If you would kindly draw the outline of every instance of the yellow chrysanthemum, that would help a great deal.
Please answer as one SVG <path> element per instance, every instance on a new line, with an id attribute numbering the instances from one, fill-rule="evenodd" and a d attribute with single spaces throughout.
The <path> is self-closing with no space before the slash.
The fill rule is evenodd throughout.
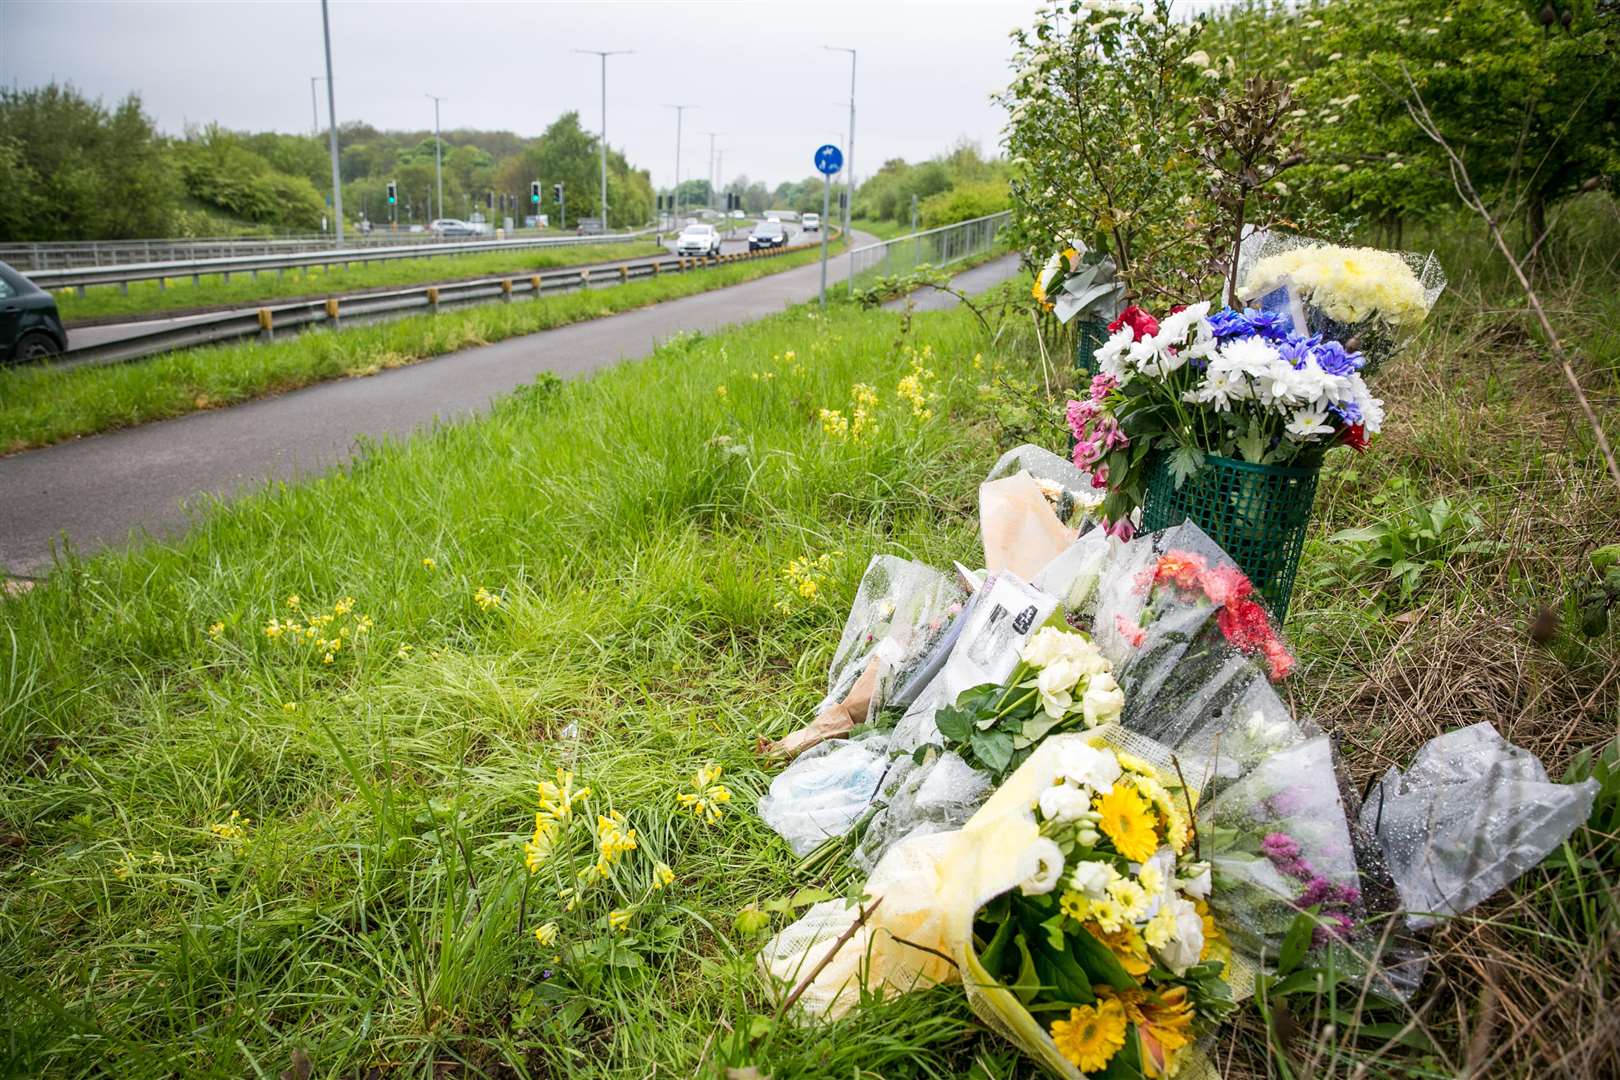
<path id="1" fill-rule="evenodd" d="M 1152 810 L 1140 794 L 1131 787 L 1123 784 L 1116 784 L 1109 793 L 1098 798 L 1096 808 L 1101 817 L 1099 827 L 1112 842 L 1117 851 L 1132 861 L 1145 862 L 1152 857 L 1158 845 Z"/>
<path id="2" fill-rule="evenodd" d="M 1133 922 L 1145 916 L 1150 898 L 1146 891 L 1140 884 L 1125 878 L 1112 882 L 1107 887 L 1108 895 L 1119 905 L 1122 917 L 1126 922 Z"/>
<path id="3" fill-rule="evenodd" d="M 1071 1009 L 1069 1020 L 1056 1020 L 1051 1027 L 1052 1037 L 1060 1053 L 1083 1072 L 1101 1071 L 1124 1045 L 1127 1025 L 1124 1009 L 1117 999 L 1100 1000 L 1095 1006 L 1084 1006 Z"/>
<path id="4" fill-rule="evenodd" d="M 1088 914 L 1091 902 L 1085 894 L 1072 890 L 1065 890 L 1060 898 L 1060 908 L 1064 914 L 1078 921 L 1084 921 Z"/>

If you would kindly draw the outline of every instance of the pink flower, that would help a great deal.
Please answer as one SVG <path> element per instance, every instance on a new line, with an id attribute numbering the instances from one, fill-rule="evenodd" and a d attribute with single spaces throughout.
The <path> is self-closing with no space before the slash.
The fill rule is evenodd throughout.
<path id="1" fill-rule="evenodd" d="M 1099 373 L 1093 377 L 1090 390 L 1090 400 L 1100 407 L 1108 395 L 1117 385 L 1117 380 L 1110 375 Z"/>
<path id="2" fill-rule="evenodd" d="M 1097 422 L 1097 433 L 1101 439 L 1106 451 L 1128 448 L 1130 440 L 1114 417 L 1108 416 Z"/>
<path id="3" fill-rule="evenodd" d="M 1126 619 L 1123 614 L 1115 614 L 1115 628 L 1126 641 L 1131 648 L 1140 648 L 1146 637 L 1146 631 L 1138 624 Z"/>
<path id="4" fill-rule="evenodd" d="M 1208 598 L 1216 605 L 1225 605 L 1247 599 L 1252 592 L 1252 584 L 1239 568 L 1232 564 L 1221 564 L 1210 568 L 1200 575 L 1199 583 Z"/>
<path id="5" fill-rule="evenodd" d="M 1087 469 L 1102 457 L 1102 451 L 1099 444 L 1086 441 L 1077 441 L 1073 453 L 1073 462 L 1077 468 Z"/>
<path id="6" fill-rule="evenodd" d="M 1092 487 L 1098 489 L 1106 489 L 1107 483 L 1109 472 L 1109 467 L 1107 463 L 1103 462 L 1095 467 L 1092 476 Z"/>
<path id="7" fill-rule="evenodd" d="M 1077 439 L 1083 439 L 1086 425 L 1098 411 L 1098 405 L 1092 401 L 1082 401 L 1070 400 L 1067 405 L 1066 416 L 1067 422 L 1071 431 Z"/>
<path id="8" fill-rule="evenodd" d="M 1135 534 L 1135 527 L 1128 517 L 1113 523 L 1104 523 L 1104 531 L 1108 535 L 1124 541 L 1130 540 Z"/>
<path id="9" fill-rule="evenodd" d="M 1189 591 L 1198 588 L 1202 575 L 1206 572 L 1207 564 L 1203 557 L 1191 552 L 1172 550 L 1158 559 L 1155 569 L 1155 583 L 1172 582 L 1180 588 Z"/>

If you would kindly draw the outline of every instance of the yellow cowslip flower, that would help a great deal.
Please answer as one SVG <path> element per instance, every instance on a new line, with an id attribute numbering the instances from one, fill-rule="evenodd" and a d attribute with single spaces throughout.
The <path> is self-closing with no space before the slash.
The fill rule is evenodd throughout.
<path id="1" fill-rule="evenodd" d="M 345 596 L 334 604 L 333 613 L 336 616 L 342 616 L 348 614 L 352 609 L 355 601 L 352 596 Z"/>
<path id="2" fill-rule="evenodd" d="M 329 665 L 334 663 L 334 656 L 332 652 L 326 652 L 323 657 L 323 664 Z"/>
<path id="3" fill-rule="evenodd" d="M 838 410 L 831 410 L 823 408 L 819 410 L 819 418 L 824 434 L 831 438 L 840 439 L 848 438 L 849 432 L 849 420 Z"/>
<path id="4" fill-rule="evenodd" d="M 274 616 L 266 625 L 263 632 L 267 638 L 274 639 L 279 638 L 286 628 Z"/>
<path id="5" fill-rule="evenodd" d="M 555 772 L 556 784 L 541 779 L 537 785 L 537 793 L 540 806 L 540 815 L 554 822 L 560 823 L 571 817 L 574 804 L 583 802 L 591 796 L 591 788 L 584 787 L 577 790 L 573 788 L 574 776 L 572 772 L 557 767 Z"/>
<path id="6" fill-rule="evenodd" d="M 665 864 L 661 862 L 654 867 L 652 884 L 653 890 L 660 890 L 672 883 L 675 877 L 673 870 Z"/>
<path id="7" fill-rule="evenodd" d="M 548 947 L 554 944 L 559 932 L 557 924 L 553 922 L 548 922 L 535 928 L 534 935 L 539 945 L 543 947 Z"/>
<path id="8" fill-rule="evenodd" d="M 715 393 L 718 398 L 724 399 L 728 397 L 728 390 L 725 384 L 718 384 L 715 389 Z"/>
<path id="9" fill-rule="evenodd" d="M 808 578 L 801 580 L 798 586 L 798 591 L 800 596 L 807 600 L 812 599 L 816 596 L 819 588 L 815 580 Z"/>
<path id="10" fill-rule="evenodd" d="M 565 913 L 571 912 L 575 910 L 578 904 L 580 898 L 577 890 L 571 887 L 564 887 L 559 892 L 559 899 L 564 900 L 564 909 Z"/>
<path id="11" fill-rule="evenodd" d="M 608 914 L 608 923 L 610 928 L 616 931 L 621 931 L 628 927 L 633 917 L 633 912 L 616 908 Z"/>
<path id="12" fill-rule="evenodd" d="M 290 594 L 286 599 L 285 603 L 288 608 L 292 610 L 299 610 L 301 604 L 301 600 L 298 594 Z"/>
<path id="13" fill-rule="evenodd" d="M 414 648 L 411 644 L 402 644 L 399 648 L 396 654 L 397 658 L 402 659 L 407 659 Z"/>
<path id="14" fill-rule="evenodd" d="M 251 825 L 251 819 L 243 817 L 238 810 L 233 809 L 228 820 L 224 822 L 215 823 L 210 826 L 210 832 L 220 839 L 231 842 L 239 841 L 245 837 L 247 826 Z"/>
<path id="15" fill-rule="evenodd" d="M 792 350 L 788 350 L 783 355 L 784 360 L 791 363 L 796 359 L 796 352 Z"/>
<path id="16" fill-rule="evenodd" d="M 556 826 L 551 820 L 544 818 L 542 814 L 535 813 L 535 829 L 530 839 L 524 843 L 524 853 L 525 865 L 529 873 L 536 873 L 554 847 L 556 836 Z"/>
<path id="17" fill-rule="evenodd" d="M 362 614 L 356 622 L 354 628 L 356 636 L 362 635 L 368 632 L 375 625 L 373 619 L 368 615 Z"/>
<path id="18" fill-rule="evenodd" d="M 487 588 L 481 586 L 474 595 L 474 602 L 485 612 L 501 607 L 502 599 L 501 594 L 488 592 Z"/>
<path id="19" fill-rule="evenodd" d="M 878 396 L 875 388 L 866 383 L 855 383 L 851 389 L 852 402 L 856 405 L 874 408 L 878 405 Z"/>
<path id="20" fill-rule="evenodd" d="M 711 825 L 719 822 L 723 816 L 723 806 L 731 800 L 732 794 L 725 786 L 717 783 L 723 771 L 721 766 L 711 763 L 699 769 L 694 778 L 691 791 L 677 794 L 677 801 L 681 806 L 691 810 L 695 816 Z"/>
<path id="21" fill-rule="evenodd" d="M 436 563 L 434 559 L 430 557 L 424 557 L 421 561 L 422 568 L 430 572 L 436 568 Z"/>
<path id="22" fill-rule="evenodd" d="M 283 711 L 290 714 L 296 712 L 299 706 L 297 702 L 293 701 L 289 701 L 282 704 Z"/>
<path id="23" fill-rule="evenodd" d="M 616 864 L 626 852 L 635 850 L 638 846 L 636 830 L 627 827 L 627 821 L 621 812 L 614 810 L 607 816 L 598 815 L 596 830 L 600 858 L 595 869 L 598 877 L 606 877 L 612 866 Z"/>
<path id="24" fill-rule="evenodd" d="M 976 353 L 973 358 L 971 365 L 974 370 L 983 370 L 983 362 L 982 353 Z"/>
<path id="25" fill-rule="evenodd" d="M 207 629 L 208 634 L 212 637 L 217 638 L 222 635 L 225 629 L 225 624 L 221 621 L 216 621 L 210 625 Z"/>

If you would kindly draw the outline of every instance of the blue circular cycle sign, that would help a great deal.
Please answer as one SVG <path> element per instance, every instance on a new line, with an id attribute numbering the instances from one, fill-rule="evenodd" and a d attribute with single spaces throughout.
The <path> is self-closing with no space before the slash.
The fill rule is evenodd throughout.
<path id="1" fill-rule="evenodd" d="M 834 175 L 841 170 L 843 163 L 843 155 L 838 147 L 830 144 L 820 146 L 814 156 L 815 167 L 821 173 L 828 176 Z"/>

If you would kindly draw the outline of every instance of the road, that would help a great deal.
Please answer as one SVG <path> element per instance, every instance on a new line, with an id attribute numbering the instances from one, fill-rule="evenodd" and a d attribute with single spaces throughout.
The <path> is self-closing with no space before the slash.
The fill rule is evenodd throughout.
<path id="1" fill-rule="evenodd" d="M 273 300 L 236 309 L 222 308 L 202 313 L 193 313 L 69 328 L 70 348 L 85 348 L 111 343 L 142 335 L 160 327 L 177 326 L 216 318 L 222 314 L 252 313 L 262 307 L 268 307 L 274 312 L 284 301 Z M 746 232 L 737 239 L 723 240 L 722 253 L 729 254 L 747 251 Z M 651 260 L 645 258 L 585 264 L 567 269 L 583 269 L 590 266 L 642 265 Z M 401 286 L 387 286 L 371 290 L 358 290 L 350 295 L 360 295 L 366 292 L 387 291 Z M 801 242 L 799 233 L 790 234 L 789 244 Z M 675 242 L 671 239 L 664 245 L 672 253 Z M 499 275 L 487 275 L 491 281 Z"/>
<path id="2" fill-rule="evenodd" d="M 51 545 L 65 535 L 82 555 L 146 535 L 163 539 L 183 532 L 191 518 L 186 503 L 206 504 L 208 495 L 226 499 L 272 482 L 310 476 L 349 460 L 357 439 L 403 438 L 436 421 L 463 418 L 544 371 L 575 378 L 644 354 L 676 333 L 713 330 L 757 319 L 815 297 L 819 284 L 819 265 L 810 265 L 734 286 L 452 354 L 364 378 L 339 380 L 221 410 L 199 413 L 0 458 L 0 573 L 24 577 L 44 574 L 51 564 Z M 953 283 L 967 292 L 990 287 L 1005 259 L 960 274 Z M 838 259 L 828 266 L 831 280 L 842 280 L 846 262 Z"/>

